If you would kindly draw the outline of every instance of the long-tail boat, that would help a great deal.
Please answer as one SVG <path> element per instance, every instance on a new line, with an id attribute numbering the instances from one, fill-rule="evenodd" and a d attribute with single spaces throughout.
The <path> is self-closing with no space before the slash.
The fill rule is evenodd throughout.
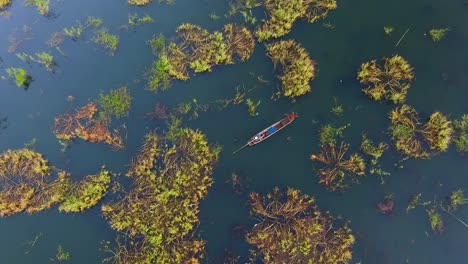
<path id="1" fill-rule="evenodd" d="M 271 136 L 290 124 L 298 117 L 297 113 L 293 112 L 289 114 L 285 114 L 285 117 L 259 132 L 250 138 L 246 144 L 234 152 L 235 153 L 248 146 L 253 146 L 257 144 L 262 142 Z"/>

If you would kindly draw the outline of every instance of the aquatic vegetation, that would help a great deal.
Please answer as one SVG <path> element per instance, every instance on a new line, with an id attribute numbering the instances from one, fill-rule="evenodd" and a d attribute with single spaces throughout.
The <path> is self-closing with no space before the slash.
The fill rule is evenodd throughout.
<path id="1" fill-rule="evenodd" d="M 8 216 L 25 211 L 29 213 L 35 213 L 49 208 L 62 200 L 64 193 L 66 193 L 69 187 L 69 175 L 61 171 L 55 179 L 51 175 L 51 168 L 47 162 L 40 153 L 25 148 L 17 150 L 8 150 L 0 155 L 0 217 Z"/>
<path id="2" fill-rule="evenodd" d="M 388 58 L 383 58 L 383 67 L 378 64 L 376 60 L 373 60 L 369 62 L 363 63 L 357 77 L 361 84 L 369 86 L 363 89 L 362 91 L 373 100 L 379 101 L 383 99 L 389 100 L 396 104 L 405 102 L 407 92 L 410 87 L 410 81 L 414 80 L 413 70 L 409 63 L 399 55 Z"/>
<path id="3" fill-rule="evenodd" d="M 221 17 L 214 12 L 212 12 L 209 14 L 209 18 L 214 21 L 221 19 Z"/>
<path id="4" fill-rule="evenodd" d="M 418 115 L 415 109 L 407 105 L 402 105 L 402 106 L 391 111 L 389 116 L 391 121 L 390 130 L 391 135 L 397 149 L 401 152 L 410 157 L 417 158 L 429 158 L 432 153 L 430 152 L 443 152 L 447 150 L 450 143 L 453 130 L 451 123 L 444 115 L 439 112 L 436 112 L 432 114 L 427 122 L 423 125 L 419 122 Z M 424 146 L 423 139 L 428 145 Z"/>
<path id="5" fill-rule="evenodd" d="M 392 34 L 394 30 L 393 26 L 385 26 L 384 29 L 384 31 L 386 35 L 390 35 Z"/>
<path id="6" fill-rule="evenodd" d="M 109 222 L 112 228 L 120 232 L 125 236 L 123 242 L 118 243 L 116 250 L 108 246 L 108 251 L 113 252 L 112 263 L 185 263 L 199 263 L 203 256 L 204 242 L 196 239 L 193 235 L 198 223 L 198 203 L 206 196 L 208 189 L 212 184 L 213 167 L 218 159 L 220 149 L 209 145 L 204 135 L 200 132 L 186 128 L 179 127 L 180 122 L 176 121 L 169 124 L 169 131 L 161 137 L 152 132 L 146 136 L 145 141 L 139 153 L 133 161 L 128 174 L 134 180 L 132 189 L 126 192 L 121 200 L 102 206 L 103 215 Z"/>
<path id="7" fill-rule="evenodd" d="M 337 116 L 341 116 L 344 112 L 344 110 L 343 105 L 339 104 L 338 103 L 336 97 L 334 97 L 334 105 L 331 109 L 330 112 Z"/>
<path id="8" fill-rule="evenodd" d="M 385 182 L 383 177 L 385 176 L 389 176 L 390 174 L 389 172 L 385 171 L 380 168 L 380 164 L 378 164 L 378 161 L 388 147 L 387 143 L 381 142 L 377 145 L 374 144 L 372 140 L 370 140 L 365 134 L 362 136 L 362 140 L 360 148 L 362 152 L 372 157 L 372 158 L 370 162 L 370 168 L 369 170 L 370 174 L 375 174 L 379 176 L 380 176 L 381 182 L 382 185 Z"/>
<path id="9" fill-rule="evenodd" d="M 128 24 L 131 26 L 137 26 L 145 24 L 149 24 L 154 22 L 154 20 L 151 16 L 147 15 L 146 15 L 142 17 L 138 17 L 138 15 L 136 14 L 129 14 L 128 20 Z"/>
<path id="10" fill-rule="evenodd" d="M 66 36 L 70 37 L 71 39 L 75 41 L 79 39 L 82 35 L 84 31 L 84 26 L 79 22 L 77 22 L 76 26 L 73 26 L 69 28 L 65 28 L 63 29 Z"/>
<path id="11" fill-rule="evenodd" d="M 146 78 L 147 80 L 146 89 L 150 91 L 156 92 L 156 91 L 160 90 L 164 91 L 170 88 L 171 84 L 170 83 L 171 78 L 170 73 L 172 71 L 171 64 L 167 55 L 164 51 L 159 56 L 158 60 L 154 61 L 148 73 Z"/>
<path id="12" fill-rule="evenodd" d="M 152 51 L 153 55 L 157 55 L 161 53 L 160 52 L 164 50 L 166 46 L 166 40 L 164 35 L 162 34 L 157 35 L 159 36 L 153 36 L 153 38 L 147 41 L 147 43 L 150 47 Z"/>
<path id="13" fill-rule="evenodd" d="M 413 196 L 410 201 L 407 207 L 406 211 L 407 213 L 412 210 L 419 206 L 423 206 L 423 207 L 427 206 L 431 204 L 431 201 L 424 201 L 421 199 L 422 193 L 420 193 L 418 194 Z"/>
<path id="14" fill-rule="evenodd" d="M 32 61 L 37 63 L 45 67 L 47 71 L 49 71 L 53 72 L 57 64 L 54 60 L 54 58 L 51 54 L 46 52 L 37 53 L 36 52 L 35 57 L 23 52 L 24 53 L 20 53 L 16 54 L 17 57 L 22 60 L 27 62 Z"/>
<path id="15" fill-rule="evenodd" d="M 307 19 L 309 23 L 313 23 L 320 19 L 325 17 L 329 12 L 335 10 L 337 6 L 336 0 L 265 0 L 264 3 L 269 19 L 264 21 L 258 28 L 255 33 L 259 41 L 265 41 L 274 38 L 278 38 L 285 35 L 290 32 L 294 22 L 299 19 Z"/>
<path id="16" fill-rule="evenodd" d="M 63 43 L 65 39 L 66 36 L 65 33 L 61 32 L 56 32 L 52 33 L 46 43 L 49 47 L 57 47 Z"/>
<path id="17" fill-rule="evenodd" d="M 246 101 L 246 106 L 247 104 L 249 116 L 253 117 L 258 115 L 257 108 L 260 104 L 260 100 L 256 103 L 249 98 Z"/>
<path id="18" fill-rule="evenodd" d="M 55 260 L 58 262 L 66 262 L 66 261 L 70 260 L 70 253 L 64 250 L 64 249 L 62 245 L 58 245 L 57 250 L 56 257 L 55 255 Z"/>
<path id="19" fill-rule="evenodd" d="M 321 212 L 317 206 L 314 199 L 294 189 L 288 189 L 286 193 L 282 193 L 279 188 L 275 188 L 272 193 L 262 197 L 257 193 L 250 193 L 251 209 L 251 214 L 260 221 L 247 232 L 246 237 L 247 242 L 255 247 L 259 253 L 263 263 L 308 263 L 329 264 L 350 263 L 352 256 L 352 247 L 355 243 L 355 238 L 350 228 L 346 226 L 336 228 L 333 217 L 327 212 Z"/>
<path id="20" fill-rule="evenodd" d="M 75 184 L 70 188 L 70 192 L 66 194 L 64 198 L 59 207 L 59 211 L 70 212 L 81 212 L 86 210 L 96 205 L 106 194 L 109 188 L 110 183 L 111 179 L 111 173 L 103 167 L 101 171 L 98 175 L 90 175 L 86 177 L 82 180 Z"/>
<path id="21" fill-rule="evenodd" d="M 11 0 L 0 0 L 0 10 L 3 10 L 7 8 L 5 7 L 7 7 L 11 4 Z"/>
<path id="22" fill-rule="evenodd" d="M 100 45 L 109 51 L 111 55 L 115 55 L 115 53 L 118 47 L 119 41 L 119 37 L 116 35 L 110 34 L 106 28 L 102 28 L 96 32 L 92 40 L 96 44 Z"/>
<path id="23" fill-rule="evenodd" d="M 97 104 L 91 102 L 72 113 L 66 113 L 55 118 L 53 129 L 53 132 L 58 139 L 62 141 L 70 141 L 77 137 L 92 143 L 105 143 L 116 149 L 123 149 L 124 147 L 123 141 L 117 129 L 112 132 L 109 131 L 108 123 L 103 120 L 97 120 L 95 117 L 98 112 Z"/>
<path id="24" fill-rule="evenodd" d="M 267 53 L 275 65 L 279 63 L 282 67 L 282 75 L 279 77 L 282 83 L 282 94 L 293 99 L 296 97 L 306 94 L 311 90 L 309 83 L 315 76 L 315 63 L 310 58 L 307 51 L 299 44 L 292 40 L 285 41 L 281 41 L 270 44 L 267 45 Z"/>
<path id="25" fill-rule="evenodd" d="M 26 0 L 26 5 L 36 7 L 40 15 L 41 14 L 43 16 L 48 16 L 49 14 L 49 8 L 50 0 Z"/>
<path id="26" fill-rule="evenodd" d="M 395 203 L 392 195 L 386 195 L 383 200 L 377 204 L 377 208 L 378 212 L 384 215 L 388 215 L 392 213 L 395 205 Z"/>
<path id="27" fill-rule="evenodd" d="M 130 5 L 143 6 L 148 4 L 153 0 L 128 0 L 128 2 Z"/>
<path id="28" fill-rule="evenodd" d="M 341 190 L 347 188 L 350 181 L 355 181 L 357 180 L 355 176 L 365 176 L 365 171 L 366 165 L 363 158 L 357 154 L 351 154 L 347 160 L 344 157 L 349 148 L 349 144 L 342 143 L 338 148 L 336 145 L 321 145 L 321 153 L 317 154 L 312 154 L 310 157 L 311 160 L 323 163 L 325 166 L 318 170 L 319 182 L 332 191 Z"/>
<path id="29" fill-rule="evenodd" d="M 101 114 L 100 117 L 109 122 L 112 117 L 120 118 L 125 117 L 129 115 L 130 108 L 132 99 L 127 88 L 128 87 L 121 87 L 117 89 L 111 90 L 109 94 L 105 94 L 101 93 L 98 98 L 97 102 L 101 110 Z"/>
<path id="30" fill-rule="evenodd" d="M 444 228 L 444 224 L 440 214 L 437 212 L 435 207 L 425 211 L 427 211 L 427 212 L 431 227 L 434 232 L 439 233 L 443 232 Z"/>
<path id="31" fill-rule="evenodd" d="M 16 68 L 10 67 L 5 70 L 8 75 L 9 78 L 14 80 L 17 86 L 18 87 L 22 87 L 26 89 L 28 89 L 33 80 L 33 79 L 24 69 L 20 68 Z"/>
<path id="32" fill-rule="evenodd" d="M 449 209 L 450 211 L 454 211 L 460 206 L 468 203 L 468 198 L 465 198 L 463 189 L 462 191 L 460 188 L 459 190 L 452 192 L 451 196 L 450 197 L 450 202 Z"/>
<path id="33" fill-rule="evenodd" d="M 453 123 L 454 129 L 454 140 L 453 140 L 455 144 L 456 150 L 460 152 L 468 152 L 468 114 L 464 114 L 459 120 L 455 120 Z"/>
<path id="34" fill-rule="evenodd" d="M 443 28 L 439 29 L 432 29 L 429 31 L 429 35 L 434 42 L 438 42 L 442 40 L 445 36 L 448 31 L 450 31 L 450 29 L 448 28 Z"/>
<path id="35" fill-rule="evenodd" d="M 99 28 L 103 26 L 103 20 L 100 18 L 95 17 L 91 16 L 88 16 L 86 22 L 86 26 L 95 28 Z"/>
<path id="36" fill-rule="evenodd" d="M 350 126 L 350 124 L 345 125 L 340 127 L 335 127 L 329 124 L 325 124 L 327 125 L 322 126 L 319 133 L 320 135 L 320 145 L 323 146 L 332 146 L 336 145 L 337 138 L 343 138 L 343 132 L 346 128 Z"/>
<path id="37" fill-rule="evenodd" d="M 23 25 L 23 27 L 19 31 L 16 27 L 13 31 L 9 36 L 8 39 L 9 45 L 7 50 L 9 53 L 13 53 L 21 47 L 24 43 L 25 42 L 32 39 L 33 38 L 32 29 L 31 27 L 27 25 Z"/>

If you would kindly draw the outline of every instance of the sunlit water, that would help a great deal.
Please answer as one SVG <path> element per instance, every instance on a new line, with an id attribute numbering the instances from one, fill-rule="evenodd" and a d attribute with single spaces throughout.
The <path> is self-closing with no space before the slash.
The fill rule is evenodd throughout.
<path id="1" fill-rule="evenodd" d="M 37 139 L 36 150 L 44 154 L 53 165 L 70 171 L 76 179 L 97 172 L 103 163 L 114 172 L 124 173 L 131 158 L 136 152 L 146 132 L 156 128 L 164 129 L 164 124 L 144 117 L 158 101 L 170 106 L 196 99 L 201 103 L 232 97 L 236 86 L 243 85 L 246 89 L 255 88 L 247 95 L 255 101 L 261 100 L 258 117 L 249 117 L 245 105 L 231 107 L 219 112 L 202 113 L 198 119 L 188 121 L 185 125 L 202 130 L 211 142 L 222 145 L 224 150 L 214 175 L 215 184 L 201 205 L 200 224 L 196 234 L 207 241 L 206 263 L 219 263 L 225 248 L 246 259 L 249 246 L 231 231 L 236 226 L 251 227 L 255 222 L 248 213 L 247 194 L 252 191 L 266 193 L 276 186 L 297 188 L 315 197 L 320 208 L 351 222 L 350 226 L 358 238 L 352 263 L 467 263 L 468 229 L 443 212 L 446 229 L 442 235 L 433 235 L 424 209 L 420 208 L 406 215 L 406 206 L 412 195 L 422 192 L 425 199 L 440 202 L 457 188 L 468 189 L 468 161 L 452 149 L 429 160 L 409 160 L 395 166 L 403 157 L 390 148 L 381 160 L 382 168 L 392 173 L 382 185 L 379 178 L 371 175 L 342 193 L 331 193 L 319 184 L 309 155 L 318 151 L 318 130 L 323 123 L 352 124 L 345 132 L 345 140 L 350 143 L 352 150 L 358 150 L 362 133 L 366 132 L 372 140 L 389 142 L 387 114 L 394 106 L 371 101 L 360 92 L 361 88 L 356 79 L 356 73 L 363 62 L 399 53 L 415 68 L 416 80 L 409 92 L 407 103 L 413 105 L 424 119 L 434 111 L 440 111 L 456 119 L 468 111 L 468 7 L 463 0 L 441 1 L 374 1 L 368 0 L 338 1 L 338 8 L 324 20 L 312 25 L 302 21 L 296 22 L 292 32 L 283 38 L 292 38 L 303 45 L 317 63 L 318 73 L 312 84 L 312 92 L 293 103 L 286 99 L 269 100 L 279 85 L 273 65 L 265 53 L 264 44 L 258 44 L 251 59 L 243 64 L 216 67 L 213 72 L 194 76 L 188 82 L 173 82 L 170 92 L 154 94 L 144 89 L 144 72 L 154 59 L 144 42 L 160 32 L 171 38 L 177 26 L 186 22 L 197 24 L 210 30 L 219 30 L 226 23 L 234 21 L 224 17 L 228 9 L 227 2 L 210 0 L 200 1 L 177 0 L 174 5 L 152 4 L 143 8 L 130 7 L 125 1 L 100 0 L 51 1 L 55 18 L 42 18 L 33 8 L 25 7 L 21 0 L 14 0 L 10 19 L 0 18 L 0 51 L 2 76 L 6 67 L 25 67 L 33 76 L 35 80 L 28 91 L 16 88 L 12 82 L 0 81 L 0 118 L 8 116 L 7 128 L 0 131 L 0 150 L 20 148 L 33 138 Z M 55 208 L 32 216 L 21 214 L 0 220 L 0 263 L 49 263 L 60 243 L 71 255 L 70 263 L 98 263 L 108 255 L 99 250 L 99 241 L 115 239 L 115 233 L 101 216 L 99 206 L 81 214 L 63 214 Z M 95 145 L 79 141 L 63 154 L 51 128 L 55 117 L 71 107 L 65 98 L 70 95 L 76 98 L 72 106 L 80 106 L 104 92 L 124 85 L 129 87 L 133 100 L 130 116 L 115 125 L 127 124 L 128 134 L 125 151 L 116 152 L 103 145 Z M 120 36 L 120 45 L 116 55 L 112 57 L 90 42 L 91 32 L 86 33 L 84 39 L 74 42 L 68 39 L 60 46 L 66 57 L 47 47 L 46 42 L 50 34 L 73 25 L 76 20 L 84 20 L 88 15 L 103 18 L 106 28 Z M 21 29 L 25 25 L 32 27 L 33 39 L 24 43 L 18 52 L 33 53 L 50 50 L 58 60 L 59 72 L 51 74 L 34 64 L 30 67 L 6 51 L 9 44 L 7 38 L 15 28 Z M 296 122 L 264 143 L 233 155 L 232 151 L 243 145 L 249 137 L 290 111 L 298 112 L 300 116 Z M 140 16 L 150 14 L 156 23 L 124 31 L 120 26 L 127 23 L 128 14 L 137 12 Z M 250 180 L 250 186 L 242 196 L 236 195 L 226 182 L 234 172 Z M 374 205 L 387 194 L 394 194 L 396 207 L 392 216 L 379 215 Z M 451 28 L 444 41 L 435 44 L 425 34 L 430 28 Z M 346 108 L 343 116 L 337 117 L 330 113 L 335 99 Z M 395 26 L 392 36 L 384 36 L 383 27 L 387 25 Z M 463 219 L 468 219 L 468 208 L 462 207 L 456 214 Z M 25 243 L 42 234 L 33 248 Z M 215 22 L 208 15 L 213 12 L 223 17 Z M 397 48 L 396 43 L 407 29 L 411 29 Z M 322 22 L 329 22 L 336 27 L 332 30 L 323 27 Z M 257 75 L 270 82 L 266 85 L 257 81 Z M 262 8 L 255 11 L 260 19 L 264 16 Z"/>

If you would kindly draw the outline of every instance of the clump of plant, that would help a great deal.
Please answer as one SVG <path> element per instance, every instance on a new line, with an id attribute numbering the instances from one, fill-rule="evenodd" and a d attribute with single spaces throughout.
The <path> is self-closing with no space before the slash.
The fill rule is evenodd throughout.
<path id="1" fill-rule="evenodd" d="M 26 0 L 26 5 L 36 7 L 40 15 L 41 14 L 43 16 L 48 16 L 49 14 L 49 8 L 50 0 Z"/>
<path id="2" fill-rule="evenodd" d="M 389 116 L 391 123 L 389 130 L 396 147 L 399 151 L 410 157 L 417 158 L 429 158 L 432 153 L 430 152 L 446 152 L 451 141 L 453 130 L 451 123 L 444 115 L 439 112 L 433 113 L 425 124 L 420 124 L 416 110 L 412 107 L 407 105 L 403 105 L 393 110 L 392 110 Z"/>
<path id="3" fill-rule="evenodd" d="M 249 98 L 246 100 L 246 104 L 248 109 L 249 116 L 254 117 L 258 115 L 257 108 L 260 104 L 260 100 L 256 103 Z"/>
<path id="4" fill-rule="evenodd" d="M 392 34 L 394 30 L 393 26 L 385 26 L 384 29 L 384 31 L 386 35 L 390 35 Z"/>
<path id="5" fill-rule="evenodd" d="M 165 91 L 171 86 L 170 82 L 171 78 L 170 73 L 172 71 L 172 67 L 168 57 L 164 50 L 159 56 L 159 58 L 155 61 L 153 63 L 148 73 L 146 78 L 147 80 L 146 89 L 154 92 L 160 90 Z"/>
<path id="6" fill-rule="evenodd" d="M 107 245 L 107 249 L 113 253 L 112 262 L 117 263 L 199 263 L 203 256 L 205 241 L 195 239 L 194 234 L 199 222 L 198 215 L 198 204 L 206 196 L 208 189 L 212 184 L 213 167 L 218 159 L 220 149 L 209 145 L 207 140 L 203 134 L 197 131 L 180 127 L 180 120 L 170 123 L 168 132 L 164 135 L 159 136 L 152 132 L 147 135 L 144 143 L 131 165 L 128 174 L 133 180 L 133 187 L 123 194 L 123 198 L 112 203 L 102 206 L 103 216 L 108 220 L 111 227 L 122 234 L 124 238 L 117 241 L 117 248 Z"/>
<path id="7" fill-rule="evenodd" d="M 264 21 L 258 28 L 255 33 L 259 41 L 265 41 L 274 38 L 278 38 L 289 33 L 295 21 L 299 19 L 307 19 L 309 23 L 313 23 L 320 19 L 325 17 L 328 13 L 328 12 L 336 9 L 337 5 L 335 0 L 305 0 L 307 1 L 299 0 L 265 0 L 264 3 L 269 19 Z"/>
<path id="8" fill-rule="evenodd" d="M 346 158 L 345 157 L 346 153 L 349 149 L 349 145 L 341 142 L 340 146 L 332 145 L 322 145 L 320 154 L 312 154 L 310 157 L 311 160 L 320 162 L 324 164 L 324 167 L 318 170 L 319 182 L 332 191 L 342 190 L 348 187 L 350 181 L 357 181 L 356 175 L 360 177 L 365 176 L 366 165 L 364 159 L 359 155 L 355 153 Z"/>
<path id="9" fill-rule="evenodd" d="M 460 206 L 468 203 L 468 197 L 467 199 L 464 195 L 464 191 L 460 189 L 459 190 L 452 192 L 451 196 L 450 197 L 450 201 L 449 210 L 451 211 L 455 211 Z"/>
<path id="10" fill-rule="evenodd" d="M 275 65 L 279 63 L 282 67 L 282 75 L 279 77 L 282 83 L 282 95 L 289 97 L 293 99 L 296 97 L 306 94 L 311 90 L 309 82 L 315 78 L 315 64 L 310 58 L 308 52 L 299 44 L 292 40 L 288 40 L 286 41 L 281 41 L 270 44 L 267 45 L 267 51 L 268 55 L 272 60 Z"/>
<path id="11" fill-rule="evenodd" d="M 337 98 L 335 96 L 334 99 L 334 105 L 331 109 L 330 112 L 337 116 L 341 116 L 343 114 L 344 110 L 343 106 L 342 104 L 338 104 Z"/>
<path id="12" fill-rule="evenodd" d="M 59 211 L 70 212 L 82 212 L 96 205 L 106 194 L 109 188 L 110 183 L 111 179 L 111 173 L 103 167 L 101 171 L 98 175 L 90 175 L 86 177 L 82 180 L 72 186 L 71 190 L 64 198 L 62 202 L 59 207 Z"/>
<path id="13" fill-rule="evenodd" d="M 84 26 L 79 22 L 77 22 L 75 26 L 71 26 L 70 28 L 65 28 L 63 29 L 66 36 L 70 37 L 71 39 L 75 41 L 81 38 L 82 35 L 84 31 Z"/>
<path id="14" fill-rule="evenodd" d="M 48 209 L 62 200 L 64 195 L 69 189 L 70 175 L 64 172 L 59 172 L 56 178 L 51 175 L 52 169 L 40 153 L 26 148 L 17 150 L 8 150 L 0 155 L 0 217 L 8 216 L 25 211 L 30 214 Z"/>
<path id="15" fill-rule="evenodd" d="M 166 39 L 164 35 L 162 34 L 157 35 L 159 36 L 153 36 L 153 38 L 147 41 L 147 43 L 150 47 L 154 56 L 160 54 L 161 51 L 165 50 L 166 44 Z"/>
<path id="16" fill-rule="evenodd" d="M 52 72 L 54 71 L 57 64 L 56 63 L 53 56 L 49 53 L 45 52 L 40 52 L 42 53 L 37 53 L 36 52 L 35 57 L 30 55 L 26 53 L 20 53 L 15 55 L 20 59 L 24 61 L 32 61 L 37 63 L 45 67 L 46 70 Z"/>
<path id="17" fill-rule="evenodd" d="M 131 5 L 139 6 L 143 6 L 148 4 L 153 0 L 128 0 L 128 3 Z"/>
<path id="18" fill-rule="evenodd" d="M 55 258 L 56 261 L 60 263 L 61 262 L 65 262 L 70 260 L 70 253 L 64 250 L 63 246 L 62 245 L 58 245 L 57 252 Z"/>
<path id="19" fill-rule="evenodd" d="M 352 249 L 356 240 L 348 226 L 336 227 L 333 217 L 327 212 L 321 212 L 317 206 L 314 199 L 294 189 L 289 189 L 284 194 L 276 187 L 272 193 L 262 197 L 257 193 L 250 193 L 251 213 L 259 221 L 246 235 L 247 242 L 255 247 L 263 263 L 327 263 L 331 264 L 350 263 L 352 256 Z"/>
<path id="20" fill-rule="evenodd" d="M 386 150 L 388 149 L 388 145 L 386 143 L 382 142 L 381 142 L 377 145 L 375 145 L 371 139 L 369 139 L 365 134 L 362 136 L 362 140 L 360 148 L 362 152 L 372 157 L 370 163 L 370 167 L 369 172 L 372 174 L 376 174 L 381 178 L 381 182 L 383 185 L 384 181 L 382 177 L 390 175 L 390 173 L 382 170 L 379 166 L 378 161 Z"/>
<path id="21" fill-rule="evenodd" d="M 420 194 L 415 195 L 411 198 L 406 210 L 407 213 L 412 210 L 418 207 L 419 206 L 423 206 L 423 207 L 427 206 L 431 204 L 431 201 L 424 201 L 421 199 L 422 193 L 418 193 Z"/>
<path id="22" fill-rule="evenodd" d="M 454 140 L 453 140 L 455 144 L 456 150 L 460 152 L 468 152 L 468 114 L 464 114 L 459 120 L 455 120 L 453 123 L 455 133 L 454 134 Z"/>
<path id="23" fill-rule="evenodd" d="M 11 0 L 0 0 L 0 10 L 5 10 L 7 6 L 8 7 L 11 3 Z"/>
<path id="24" fill-rule="evenodd" d="M 363 89 L 363 92 L 372 99 L 378 101 L 385 99 L 389 100 L 396 104 L 405 102 L 407 92 L 410 87 L 410 83 L 414 78 L 413 70 L 409 63 L 399 55 L 395 55 L 395 56 L 383 59 L 383 66 L 379 65 L 376 60 L 374 60 L 361 64 L 361 69 L 358 73 L 358 79 L 361 84 L 368 86 L 369 87 Z"/>
<path id="25" fill-rule="evenodd" d="M 107 29 L 103 28 L 96 32 L 93 38 L 93 42 L 99 45 L 100 45 L 109 51 L 111 55 L 115 55 L 115 53 L 118 47 L 119 41 L 119 37 L 116 35 L 110 34 Z"/>
<path id="26" fill-rule="evenodd" d="M 429 35 L 433 41 L 434 42 L 438 42 L 442 40 L 445 36 L 448 31 L 450 31 L 450 29 L 448 28 L 442 28 L 440 29 L 432 29 L 429 31 Z"/>
<path id="27" fill-rule="evenodd" d="M 33 80 L 33 78 L 22 68 L 16 68 L 10 67 L 5 70 L 8 75 L 9 78 L 15 81 L 17 87 L 23 87 L 24 89 L 28 89 L 31 84 Z"/>
<path id="28" fill-rule="evenodd" d="M 338 138 L 343 138 L 343 132 L 346 128 L 350 126 L 350 124 L 345 125 L 340 127 L 334 127 L 333 125 L 327 124 L 323 126 L 322 126 L 319 132 L 320 138 L 320 145 L 323 146 L 335 146 Z"/>
<path id="29" fill-rule="evenodd" d="M 443 232 L 444 228 L 444 224 L 441 215 L 437 212 L 435 207 L 427 210 L 426 209 L 427 212 L 431 227 L 434 232 L 439 233 Z"/>
<path id="30" fill-rule="evenodd" d="M 69 142 L 77 137 L 92 143 L 105 143 L 116 149 L 123 149 L 124 147 L 123 141 L 117 129 L 112 132 L 109 129 L 109 123 L 105 120 L 101 118 L 100 119 L 96 118 L 96 115 L 99 111 L 97 105 L 92 102 L 71 113 L 66 113 L 55 118 L 53 129 L 53 132 L 58 139 L 63 142 Z"/>
<path id="31" fill-rule="evenodd" d="M 100 117 L 109 122 L 112 117 L 120 118 L 128 116 L 129 114 L 131 103 L 131 97 L 127 88 L 128 87 L 122 87 L 117 89 L 111 90 L 109 94 L 100 94 L 98 100 L 97 99 L 98 104 L 101 109 L 101 113 Z"/>
<path id="32" fill-rule="evenodd" d="M 136 14 L 129 14 L 128 20 L 128 24 L 131 26 L 137 26 L 145 24 L 149 24 L 154 22 L 154 20 L 151 16 L 147 15 L 146 15 L 142 17 L 138 17 L 138 15 Z"/>
<path id="33" fill-rule="evenodd" d="M 100 18 L 95 17 L 91 16 L 88 16 L 86 22 L 86 26 L 95 28 L 99 28 L 102 27 L 103 23 L 103 20 Z"/>

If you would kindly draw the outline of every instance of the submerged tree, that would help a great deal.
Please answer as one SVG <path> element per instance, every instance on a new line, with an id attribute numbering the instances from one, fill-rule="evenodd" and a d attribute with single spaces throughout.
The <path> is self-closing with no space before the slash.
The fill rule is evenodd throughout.
<path id="1" fill-rule="evenodd" d="M 299 19 L 307 19 L 309 23 L 313 23 L 327 15 L 329 11 L 335 10 L 337 7 L 336 0 L 265 0 L 264 4 L 268 15 L 270 18 L 264 21 L 261 26 L 257 29 L 255 33 L 259 40 L 259 41 L 263 41 L 283 36 L 290 32 L 294 22 Z"/>
<path id="2" fill-rule="evenodd" d="M 51 176 L 51 169 L 48 164 L 47 160 L 44 159 L 40 153 L 25 148 L 18 150 L 8 150 L 0 155 L 0 217 L 9 216 L 24 211 L 31 213 L 38 212 L 49 208 L 62 200 L 65 193 L 69 190 L 70 184 L 70 175 L 64 172 L 59 172 L 56 178 Z"/>
<path id="3" fill-rule="evenodd" d="M 95 175 L 90 175 L 86 177 L 82 180 L 72 186 L 70 192 L 67 193 L 59 207 L 59 211 L 72 212 L 81 212 L 86 210 L 94 206 L 104 197 L 108 190 L 111 179 L 111 173 L 107 170 L 104 167 L 99 174 Z"/>
<path id="4" fill-rule="evenodd" d="M 123 141 L 117 129 L 112 132 L 109 131 L 108 123 L 104 120 L 95 118 L 98 111 L 99 111 L 95 103 L 88 103 L 86 106 L 82 107 L 73 113 L 66 113 L 55 118 L 53 132 L 59 140 L 66 141 L 70 141 L 77 137 L 92 143 L 105 143 L 117 149 L 122 149 L 124 146 Z"/>
<path id="5" fill-rule="evenodd" d="M 348 226 L 338 228 L 334 226 L 334 221 L 330 214 L 319 211 L 314 199 L 293 189 L 288 189 L 285 195 L 276 187 L 272 193 L 262 197 L 257 193 L 250 193 L 251 207 L 251 214 L 260 221 L 246 235 L 247 242 L 255 247 L 259 252 L 263 262 L 268 264 L 295 263 L 337 264 L 348 263 L 352 260 L 352 247 L 356 240 Z"/>
<path id="6" fill-rule="evenodd" d="M 187 23 L 180 25 L 177 29 L 177 38 L 161 51 L 158 59 L 153 65 L 148 77 L 148 89 L 155 91 L 160 87 L 167 88 L 170 79 L 174 79 L 185 80 L 189 79 L 188 68 L 192 69 L 195 73 L 211 71 L 214 65 L 229 64 L 234 64 L 236 60 L 243 61 L 249 59 L 254 50 L 255 44 L 252 34 L 247 28 L 228 24 L 224 26 L 223 32 L 216 31 L 212 33 L 196 25 Z"/>
<path id="7" fill-rule="evenodd" d="M 112 228 L 124 234 L 124 241 L 119 243 L 116 250 L 108 246 L 109 251 L 113 252 L 112 263 L 139 263 L 198 263 L 203 256 L 204 248 L 204 242 L 194 238 L 194 230 L 198 224 L 198 203 L 206 196 L 208 188 L 212 185 L 212 177 L 213 167 L 218 158 L 220 149 L 209 145 L 204 135 L 197 131 L 179 127 L 179 122 L 175 121 L 170 126 L 169 131 L 162 137 L 153 132 L 148 134 L 139 153 L 132 162 L 128 174 L 134 181 L 133 188 L 127 192 L 121 200 L 103 206 L 102 211 Z"/>
<path id="8" fill-rule="evenodd" d="M 305 94 L 311 90 L 309 82 L 315 78 L 315 63 L 310 58 L 306 50 L 299 44 L 292 40 L 285 41 L 281 41 L 267 45 L 267 51 L 274 64 L 280 64 L 282 67 L 282 75 L 279 77 L 282 83 L 282 95 L 295 99 L 294 98 Z"/>
<path id="9" fill-rule="evenodd" d="M 434 112 L 423 126 L 418 119 L 418 114 L 413 107 L 407 105 L 403 105 L 391 111 L 389 117 L 391 122 L 390 129 L 391 136 L 395 143 L 396 149 L 410 157 L 417 158 L 429 158 L 432 153 L 443 152 L 447 150 L 450 143 L 453 130 L 451 123 L 444 115 L 439 112 Z"/>
<path id="10" fill-rule="evenodd" d="M 320 179 L 320 183 L 324 185 L 332 191 L 341 190 L 347 187 L 350 180 L 355 182 L 356 178 L 353 176 L 365 176 L 365 171 L 366 165 L 363 158 L 357 154 L 353 154 L 347 159 L 345 159 L 345 155 L 350 145 L 343 143 L 338 147 L 335 145 L 323 145 L 321 148 L 321 153 L 317 154 L 312 154 L 310 157 L 311 160 L 318 161 L 324 164 L 326 166 L 318 170 L 318 174 Z"/>
<path id="11" fill-rule="evenodd" d="M 459 120 L 455 120 L 453 123 L 455 132 L 454 140 L 455 146 L 457 151 L 462 152 L 468 152 L 468 114 L 464 114 Z"/>
<path id="12" fill-rule="evenodd" d="M 407 61 L 398 55 L 392 57 L 383 59 L 383 66 L 381 66 L 374 60 L 362 64 L 361 69 L 358 73 L 358 79 L 362 85 L 367 85 L 369 86 L 362 91 L 372 99 L 378 101 L 384 99 L 389 100 L 396 104 L 405 102 L 407 92 L 410 87 L 410 83 L 414 78 L 413 70 Z"/>

